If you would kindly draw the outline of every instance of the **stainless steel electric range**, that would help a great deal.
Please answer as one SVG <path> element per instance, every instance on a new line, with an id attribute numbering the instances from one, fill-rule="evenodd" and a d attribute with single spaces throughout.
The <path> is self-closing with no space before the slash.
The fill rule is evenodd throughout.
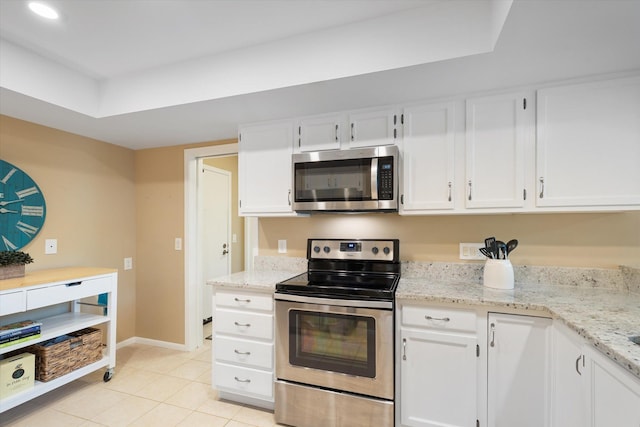
<path id="1" fill-rule="evenodd" d="M 400 277 L 399 240 L 373 240 L 309 239 L 307 245 L 308 271 L 276 285 L 276 353 L 275 416 L 278 423 L 301 427 L 340 426 L 394 426 L 394 296 Z"/>

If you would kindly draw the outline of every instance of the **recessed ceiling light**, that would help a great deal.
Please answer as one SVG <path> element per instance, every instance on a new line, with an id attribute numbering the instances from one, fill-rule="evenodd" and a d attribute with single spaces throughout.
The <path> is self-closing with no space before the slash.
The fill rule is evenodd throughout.
<path id="1" fill-rule="evenodd" d="M 31 2 L 27 5 L 33 12 L 42 17 L 53 20 L 58 19 L 59 15 L 57 11 L 51 7 L 43 3 L 37 2 Z"/>

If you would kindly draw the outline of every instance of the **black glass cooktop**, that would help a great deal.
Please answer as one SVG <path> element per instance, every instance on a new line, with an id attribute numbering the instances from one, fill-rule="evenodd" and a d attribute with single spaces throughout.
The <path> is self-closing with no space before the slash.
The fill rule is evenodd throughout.
<path id="1" fill-rule="evenodd" d="M 399 274 L 391 273 L 365 273 L 335 272 L 306 272 L 277 284 L 276 285 L 276 292 L 281 293 L 328 298 L 381 300 L 393 300 L 399 280 Z"/>

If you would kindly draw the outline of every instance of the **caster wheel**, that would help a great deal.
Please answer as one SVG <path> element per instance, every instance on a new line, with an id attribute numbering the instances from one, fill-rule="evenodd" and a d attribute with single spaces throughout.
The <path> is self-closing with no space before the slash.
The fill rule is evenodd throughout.
<path id="1" fill-rule="evenodd" d="M 113 371 L 109 370 L 107 371 L 106 371 L 103 377 L 103 381 L 106 382 L 107 382 L 111 380 L 113 376 Z"/>

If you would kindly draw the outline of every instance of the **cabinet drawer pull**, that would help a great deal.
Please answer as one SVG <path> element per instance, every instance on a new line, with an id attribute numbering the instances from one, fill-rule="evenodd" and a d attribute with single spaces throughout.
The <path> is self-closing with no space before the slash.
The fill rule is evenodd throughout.
<path id="1" fill-rule="evenodd" d="M 251 354 L 251 352 L 242 352 L 236 349 L 234 349 L 234 352 L 239 355 L 245 355 L 247 356 Z"/>
<path id="2" fill-rule="evenodd" d="M 250 327 L 251 325 L 252 324 L 248 323 L 243 324 L 239 323 L 237 321 L 233 323 L 235 324 L 235 325 L 239 327 Z"/>
<path id="3" fill-rule="evenodd" d="M 238 382 L 245 383 L 249 383 L 252 381 L 249 379 L 241 379 L 236 376 L 234 376 L 234 379 Z"/>
<path id="4" fill-rule="evenodd" d="M 65 286 L 68 287 L 78 286 L 82 284 L 82 281 L 76 281 L 78 282 L 74 282 L 66 284 Z"/>
<path id="5" fill-rule="evenodd" d="M 490 326 L 491 330 L 491 337 L 490 346 L 493 347 L 495 346 L 495 324 L 493 323 L 492 322 Z"/>
<path id="6" fill-rule="evenodd" d="M 251 301 L 251 299 L 242 299 L 235 297 L 234 300 L 235 302 L 250 303 Z"/>
<path id="7" fill-rule="evenodd" d="M 432 320 L 448 322 L 450 321 L 450 319 L 449 317 L 437 318 L 431 316 L 425 315 L 425 319 L 428 320 Z"/>
<path id="8" fill-rule="evenodd" d="M 583 362 L 583 367 L 584 365 L 584 356 L 582 355 L 580 355 L 576 360 L 575 364 L 576 370 L 579 375 L 583 375 L 582 374 L 580 370 L 579 363 L 582 358 Z"/>

